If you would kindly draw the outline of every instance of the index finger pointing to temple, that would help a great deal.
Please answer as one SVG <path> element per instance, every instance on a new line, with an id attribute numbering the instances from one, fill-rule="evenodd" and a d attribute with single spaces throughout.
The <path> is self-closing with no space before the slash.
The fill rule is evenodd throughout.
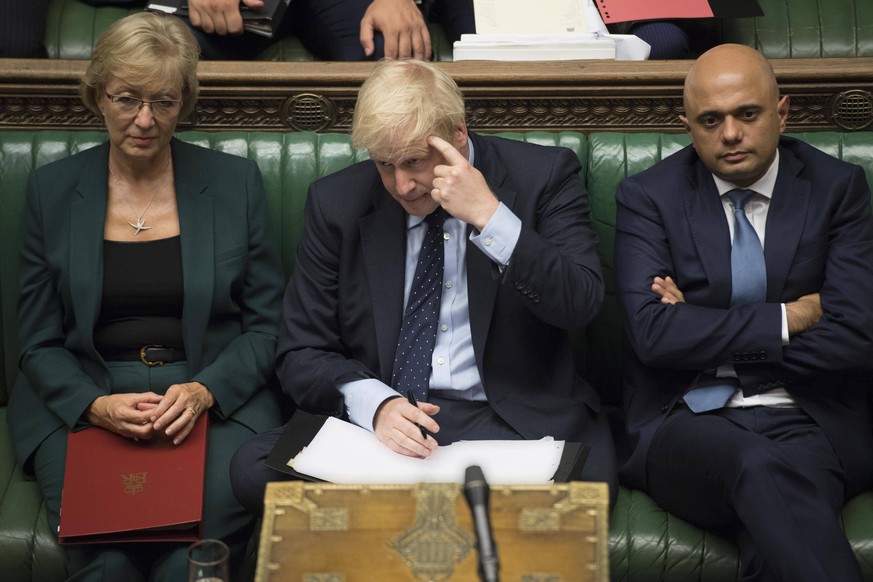
<path id="1" fill-rule="evenodd" d="M 467 160 L 455 147 L 436 135 L 432 135 L 428 137 L 428 144 L 441 153 L 448 164 L 453 165 L 466 162 Z"/>

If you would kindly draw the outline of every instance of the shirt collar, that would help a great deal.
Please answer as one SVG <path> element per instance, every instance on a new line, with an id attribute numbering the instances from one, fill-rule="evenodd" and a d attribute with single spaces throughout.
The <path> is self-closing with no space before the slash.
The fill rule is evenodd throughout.
<path id="1" fill-rule="evenodd" d="M 751 190 L 770 199 L 774 191 L 777 176 L 780 157 L 778 147 L 773 161 L 763 176 L 758 180 L 745 189 Z M 714 180 L 720 196 L 722 196 L 728 192 L 740 188 L 736 185 L 713 175 Z"/>

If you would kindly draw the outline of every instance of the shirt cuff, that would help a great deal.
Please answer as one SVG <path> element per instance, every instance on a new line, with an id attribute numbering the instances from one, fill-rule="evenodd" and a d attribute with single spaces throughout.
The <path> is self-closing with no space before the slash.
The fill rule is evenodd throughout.
<path id="1" fill-rule="evenodd" d="M 781 311 L 781 327 L 782 345 L 785 346 L 789 344 L 789 335 L 787 317 L 787 311 L 786 306 L 783 302 L 781 305 L 780 303 Z"/>
<path id="2" fill-rule="evenodd" d="M 339 391 L 343 394 L 346 408 L 351 422 L 369 431 L 374 432 L 373 420 L 377 409 L 386 399 L 398 396 L 398 392 L 377 379 L 369 378 L 345 383 L 338 386 Z"/>
<path id="3" fill-rule="evenodd" d="M 519 238 L 522 224 L 520 219 L 505 205 L 501 202 L 495 212 L 481 232 L 477 233 L 474 228 L 470 235 L 471 241 L 494 262 L 503 267 L 507 266 Z"/>

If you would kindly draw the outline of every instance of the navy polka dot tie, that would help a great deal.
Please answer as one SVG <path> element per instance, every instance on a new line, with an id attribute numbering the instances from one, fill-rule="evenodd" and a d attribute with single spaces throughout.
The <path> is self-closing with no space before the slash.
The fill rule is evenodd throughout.
<path id="1" fill-rule="evenodd" d="M 426 402 L 432 363 L 432 357 L 439 317 L 441 292 L 443 280 L 444 260 L 443 225 L 448 215 L 443 208 L 439 208 L 424 219 L 429 227 L 422 244 L 402 324 L 395 356 L 392 378 L 392 387 L 402 394 L 411 389 L 417 400 Z"/>

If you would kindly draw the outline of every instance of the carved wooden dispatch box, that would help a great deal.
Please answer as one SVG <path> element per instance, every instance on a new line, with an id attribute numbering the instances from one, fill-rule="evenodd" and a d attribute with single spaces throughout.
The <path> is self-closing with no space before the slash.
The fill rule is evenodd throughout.
<path id="1" fill-rule="evenodd" d="M 460 484 L 376 485 L 363 486 L 294 482 L 269 483 L 266 493 L 256 577 L 257 582 L 331 582 L 478 581 L 474 528 Z M 608 491 L 605 483 L 572 482 L 538 486 L 492 486 L 490 500 L 493 535 L 497 546 L 501 581 L 537 582 L 608 581 Z"/>

